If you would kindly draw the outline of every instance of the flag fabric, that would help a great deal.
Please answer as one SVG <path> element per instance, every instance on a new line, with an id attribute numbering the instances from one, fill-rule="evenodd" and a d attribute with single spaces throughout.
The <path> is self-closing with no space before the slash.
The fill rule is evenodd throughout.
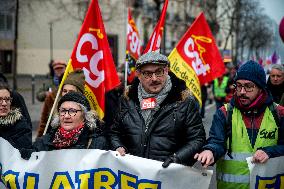
<path id="1" fill-rule="evenodd" d="M 127 34 L 126 53 L 126 63 L 128 63 L 128 70 L 127 68 L 128 75 L 127 80 L 130 84 L 132 82 L 135 76 L 135 65 L 136 61 L 139 57 L 141 54 L 141 41 L 139 33 L 134 20 L 132 17 L 132 14 L 130 8 L 128 8 L 128 17 Z"/>
<path id="2" fill-rule="evenodd" d="M 64 81 L 68 73 L 72 72 L 75 69 L 81 69 L 84 71 L 85 79 L 85 95 L 88 99 L 90 103 L 92 109 L 96 110 L 100 118 L 104 118 L 105 102 L 105 93 L 119 85 L 120 83 L 112 56 L 104 26 L 98 2 L 98 0 L 92 0 L 88 9 L 87 13 L 76 42 L 70 59 L 61 83 L 61 86 Z"/>
<path id="3" fill-rule="evenodd" d="M 164 25 L 165 21 L 167 8 L 168 4 L 168 0 L 165 0 L 165 1 L 161 14 L 160 18 L 154 30 L 146 47 L 143 52 L 143 54 L 147 53 L 148 52 L 154 51 L 158 51 L 160 50 L 160 46 L 164 29 Z"/>
<path id="4" fill-rule="evenodd" d="M 278 56 L 275 50 L 274 52 L 271 56 L 271 58 L 272 64 L 276 64 L 278 59 Z"/>
<path id="5" fill-rule="evenodd" d="M 196 19 L 188 30 L 168 57 L 170 61 L 170 69 L 176 76 L 185 81 L 187 86 L 198 100 L 201 105 L 201 91 L 200 86 L 213 80 L 223 75 L 225 71 L 225 66 L 222 60 L 221 55 L 215 43 L 214 38 L 212 34 L 208 24 L 203 13 L 201 13 Z"/>

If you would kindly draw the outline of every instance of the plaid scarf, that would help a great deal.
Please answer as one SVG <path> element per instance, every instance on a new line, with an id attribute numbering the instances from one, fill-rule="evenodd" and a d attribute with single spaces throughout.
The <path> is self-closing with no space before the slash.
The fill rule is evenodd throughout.
<path id="1" fill-rule="evenodd" d="M 79 137 L 83 130 L 84 126 L 83 124 L 77 128 L 70 131 L 63 130 L 65 129 L 61 127 L 59 127 L 55 134 L 55 136 L 53 142 L 52 142 L 55 147 L 55 148 L 59 149 L 68 147 L 76 143 L 77 142 Z"/>

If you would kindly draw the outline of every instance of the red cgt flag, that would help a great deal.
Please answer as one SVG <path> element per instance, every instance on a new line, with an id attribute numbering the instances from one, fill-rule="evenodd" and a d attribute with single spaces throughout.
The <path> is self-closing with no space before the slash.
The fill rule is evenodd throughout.
<path id="1" fill-rule="evenodd" d="M 119 85 L 120 83 L 116 70 L 105 31 L 103 22 L 98 2 L 98 0 L 92 0 L 88 9 L 87 13 L 76 42 L 64 76 L 63 80 L 66 78 L 67 74 L 78 68 L 84 70 L 85 80 L 85 95 L 88 99 L 92 108 L 92 109 L 96 110 L 100 117 L 100 118 L 104 118 L 105 102 L 105 92 L 109 91 Z"/>
<path id="2" fill-rule="evenodd" d="M 166 14 L 168 4 L 168 0 L 165 0 L 165 2 L 162 11 L 160 19 L 157 24 L 154 30 L 146 47 L 142 54 L 144 54 L 148 52 L 160 50 L 160 46 L 164 29 L 164 26 Z"/>
<path id="3" fill-rule="evenodd" d="M 222 58 L 218 49 L 215 43 L 214 38 L 211 32 L 207 22 L 203 13 L 201 13 L 181 39 L 176 47 L 169 56 L 169 58 L 171 65 L 171 71 L 176 74 L 179 78 L 183 79 L 201 104 L 201 95 L 200 86 L 217 78 L 223 75 L 225 71 L 225 67 Z"/>
<path id="4" fill-rule="evenodd" d="M 135 76 L 135 63 L 141 54 L 141 42 L 139 34 L 134 20 L 132 17 L 131 11 L 129 7 L 128 10 L 128 16 L 127 35 L 127 41 L 126 45 L 128 69 L 128 75 L 127 79 L 130 84 L 133 80 Z"/>
<path id="5" fill-rule="evenodd" d="M 138 30 L 135 23 L 134 19 L 132 18 L 132 14 L 130 8 L 128 8 L 128 18 L 127 35 L 127 40 L 126 49 L 131 57 L 132 57 L 136 60 L 138 59 L 141 53 L 141 42 Z"/>

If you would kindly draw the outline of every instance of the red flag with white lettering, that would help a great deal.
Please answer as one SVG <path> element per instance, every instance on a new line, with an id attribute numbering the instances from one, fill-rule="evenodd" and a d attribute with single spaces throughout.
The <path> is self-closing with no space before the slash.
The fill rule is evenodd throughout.
<path id="1" fill-rule="evenodd" d="M 200 86 L 217 78 L 223 75 L 225 71 L 225 67 L 220 53 L 215 43 L 214 38 L 208 25 L 203 12 L 196 19 L 188 30 L 179 42 L 176 47 L 169 56 L 171 67 L 172 72 L 176 74 L 179 78 L 183 79 L 196 97 L 201 104 L 201 95 Z"/>
<path id="2" fill-rule="evenodd" d="M 131 83 L 135 76 L 135 63 L 141 54 L 141 42 L 140 38 L 139 33 L 134 20 L 132 17 L 131 11 L 129 7 L 128 9 L 128 16 L 127 35 L 127 41 L 126 45 L 128 69 L 128 75 L 127 79 L 129 83 Z"/>
<path id="3" fill-rule="evenodd" d="M 143 52 L 143 54 L 147 53 L 148 52 L 160 50 L 160 46 L 163 34 L 164 29 L 164 25 L 165 21 L 167 8 L 168 4 L 168 0 L 165 0 L 165 2 L 162 11 L 160 19 L 157 24 L 154 30 L 146 47 Z"/>
<path id="4" fill-rule="evenodd" d="M 85 95 L 88 99 L 92 108 L 96 110 L 100 117 L 100 118 L 104 118 L 105 102 L 105 92 L 109 91 L 119 85 L 120 83 L 112 56 L 104 26 L 98 2 L 98 0 L 92 0 L 88 9 L 87 13 L 76 42 L 70 59 L 68 65 L 66 73 L 69 73 L 78 68 L 83 69 L 86 80 L 85 78 Z"/>
<path id="5" fill-rule="evenodd" d="M 138 59 L 141 53 L 141 42 L 139 33 L 134 20 L 132 17 L 132 14 L 130 8 L 128 8 L 128 18 L 127 35 L 127 39 L 126 50 L 128 51 L 129 55 L 133 57 L 136 61 Z"/>

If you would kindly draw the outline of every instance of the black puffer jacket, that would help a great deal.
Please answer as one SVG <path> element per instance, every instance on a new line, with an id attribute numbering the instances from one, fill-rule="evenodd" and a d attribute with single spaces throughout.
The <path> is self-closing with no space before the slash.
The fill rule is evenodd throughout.
<path id="1" fill-rule="evenodd" d="M 153 116 L 153 120 L 149 125 L 147 132 L 145 132 L 145 125 L 144 120 L 142 117 L 137 91 L 139 80 L 135 80 L 133 84 L 122 98 L 121 101 L 121 109 L 119 115 L 116 117 L 115 122 L 112 126 L 110 134 L 110 138 L 113 150 L 117 149 L 119 147 L 124 147 L 129 154 L 160 161 L 165 161 L 167 158 L 175 153 L 177 160 L 176 162 L 187 165 L 192 165 L 194 162 L 193 157 L 202 147 L 205 141 L 205 133 L 201 118 L 198 111 L 198 106 L 195 100 L 186 89 L 185 83 L 177 78 L 171 74 L 172 88 L 165 100 L 162 102 L 161 107 Z"/>
<path id="2" fill-rule="evenodd" d="M 0 117 L 0 137 L 1 137 L 10 142 L 12 146 L 20 150 L 24 148 L 29 149 L 32 147 L 32 131 L 30 126 L 27 122 L 18 108 L 14 109 L 12 109 L 8 114 L 8 115 L 4 117 Z"/>
<path id="3" fill-rule="evenodd" d="M 101 122 L 97 121 L 96 126 L 96 128 L 90 128 L 85 125 L 83 130 L 79 137 L 77 142 L 73 145 L 67 148 L 70 149 L 95 149 L 108 150 L 109 146 L 105 136 Z M 37 139 L 34 143 L 33 146 L 34 151 L 48 151 L 57 150 L 53 144 L 53 139 L 54 141 L 55 134 L 58 129 L 58 127 L 50 129 L 50 132 Z M 88 143 L 91 142 L 90 144 Z"/>

